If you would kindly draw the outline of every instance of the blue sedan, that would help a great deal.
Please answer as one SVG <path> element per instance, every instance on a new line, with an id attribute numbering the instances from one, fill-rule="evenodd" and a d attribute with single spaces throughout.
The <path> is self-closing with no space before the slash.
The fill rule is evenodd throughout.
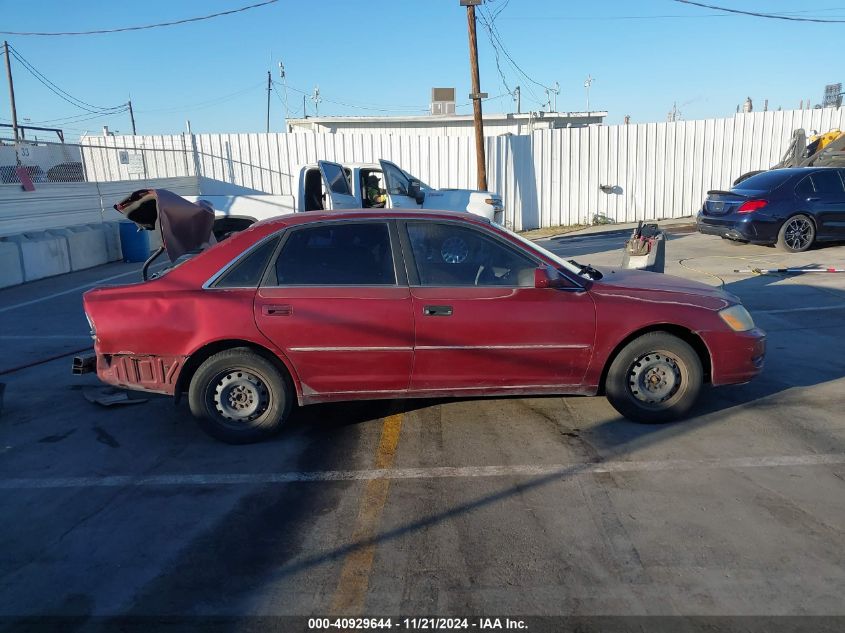
<path id="1" fill-rule="evenodd" d="M 817 242 L 845 240 L 845 170 L 831 167 L 777 169 L 761 172 L 736 184 L 728 191 L 715 190 L 710 192 L 696 218 L 698 232 L 738 241 L 759 244 L 774 244 L 787 252 L 803 252 Z"/>

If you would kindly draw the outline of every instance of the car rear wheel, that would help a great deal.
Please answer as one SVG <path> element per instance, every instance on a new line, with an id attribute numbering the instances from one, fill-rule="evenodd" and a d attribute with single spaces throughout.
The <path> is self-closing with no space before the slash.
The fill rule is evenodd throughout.
<path id="1" fill-rule="evenodd" d="M 236 348 L 218 353 L 210 357 L 198 368 L 191 381 L 189 389 L 189 405 L 201 428 L 212 437 L 230 444 L 245 444 L 263 440 L 278 432 L 290 414 L 293 400 L 293 393 L 288 378 L 269 360 L 247 348 Z"/>
<path id="2" fill-rule="evenodd" d="M 614 359 L 607 374 L 605 389 L 608 400 L 620 414 L 633 421 L 648 423 L 661 423 L 679 419 L 687 414 L 697 399 L 703 383 L 702 364 L 697 354 L 688 343 L 666 332 L 651 332 L 636 338 L 623 348 Z"/>
<path id="3" fill-rule="evenodd" d="M 814 241 L 816 232 L 814 223 L 807 215 L 799 214 L 789 218 L 783 223 L 778 234 L 777 245 L 779 248 L 788 252 L 803 252 L 810 248 Z"/>

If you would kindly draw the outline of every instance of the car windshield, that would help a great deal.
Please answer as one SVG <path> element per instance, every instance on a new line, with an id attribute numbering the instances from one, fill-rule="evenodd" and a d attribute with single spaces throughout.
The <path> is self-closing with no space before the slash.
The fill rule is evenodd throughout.
<path id="1" fill-rule="evenodd" d="M 771 170 L 749 177 L 736 185 L 731 189 L 740 191 L 745 190 L 768 191 L 775 189 L 781 185 L 792 176 L 791 172 L 780 170 Z"/>
<path id="2" fill-rule="evenodd" d="M 558 255 L 544 248 L 538 244 L 510 230 L 503 226 L 496 223 L 492 223 L 501 230 L 505 232 L 516 239 L 531 250 L 541 253 L 568 271 L 582 276 L 590 279 L 590 277 L 583 269 L 563 259 Z"/>

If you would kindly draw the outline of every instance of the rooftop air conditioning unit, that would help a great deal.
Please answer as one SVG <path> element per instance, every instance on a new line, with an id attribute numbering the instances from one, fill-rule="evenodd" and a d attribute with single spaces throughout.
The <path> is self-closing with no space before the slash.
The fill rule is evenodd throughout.
<path id="1" fill-rule="evenodd" d="M 431 115 L 444 115 L 455 114 L 455 88 L 432 88 L 430 109 Z"/>

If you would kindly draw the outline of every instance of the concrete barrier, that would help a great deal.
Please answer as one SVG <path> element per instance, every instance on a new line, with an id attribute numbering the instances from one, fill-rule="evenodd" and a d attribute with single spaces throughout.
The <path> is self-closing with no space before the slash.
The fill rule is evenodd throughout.
<path id="1" fill-rule="evenodd" d="M 23 283 L 24 279 L 19 245 L 5 238 L 0 238 L 0 288 L 16 285 Z"/>
<path id="2" fill-rule="evenodd" d="M 64 238 L 67 243 L 70 264 L 72 272 L 108 263 L 108 258 L 105 232 L 101 225 L 82 225 L 80 226 L 73 226 L 63 229 L 46 231 L 47 233 Z"/>
<path id="3" fill-rule="evenodd" d="M 53 235 L 46 232 L 26 233 L 9 237 L 9 241 L 16 242 L 20 249 L 24 277 L 24 281 L 31 281 L 51 276 L 70 272 L 70 260 L 67 241 L 64 237 Z"/>
<path id="4" fill-rule="evenodd" d="M 123 257 L 121 247 L 118 222 L 103 222 L 102 227 L 105 235 L 107 256 L 109 262 L 122 260 Z M 97 225 L 89 225 L 92 226 L 99 226 Z"/>

